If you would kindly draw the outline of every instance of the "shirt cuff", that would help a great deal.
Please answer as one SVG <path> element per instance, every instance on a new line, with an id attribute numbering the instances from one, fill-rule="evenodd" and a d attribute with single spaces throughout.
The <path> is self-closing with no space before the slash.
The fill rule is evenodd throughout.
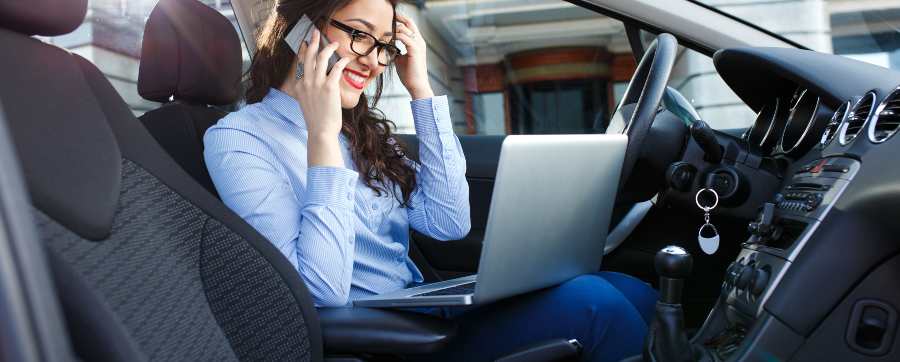
<path id="1" fill-rule="evenodd" d="M 454 134 L 450 117 L 448 96 L 444 95 L 430 98 L 419 99 L 411 101 L 411 105 L 416 133 L 420 135 L 425 134 Z"/>
<path id="2" fill-rule="evenodd" d="M 359 176 L 357 172 L 346 168 L 319 166 L 314 166 L 307 169 L 307 188 L 306 203 L 331 207 L 335 207 L 352 208 L 355 200 L 355 191 Z"/>

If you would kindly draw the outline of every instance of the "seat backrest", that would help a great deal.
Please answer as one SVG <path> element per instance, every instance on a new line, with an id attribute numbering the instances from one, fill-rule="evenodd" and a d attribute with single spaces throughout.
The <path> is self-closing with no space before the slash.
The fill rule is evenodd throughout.
<path id="1" fill-rule="evenodd" d="M 195 360 L 322 360 L 322 343 L 317 316 L 307 289 L 289 263 L 271 244 L 198 184 L 172 160 L 133 115 L 126 104 L 99 70 L 86 59 L 38 40 L 30 35 L 52 36 L 69 32 L 80 24 L 86 11 L 86 0 L 0 1 L 0 45 L 8 55 L 0 58 L 0 105 L 4 109 L 32 202 L 38 232 L 50 258 L 54 280 L 77 358 L 90 361 Z"/>
<path id="2" fill-rule="evenodd" d="M 215 106 L 228 106 L 237 102 L 240 94 L 241 60 L 240 40 L 234 27 L 223 15 L 196 0 L 160 0 L 152 11 L 145 26 L 138 80 L 138 92 L 143 98 L 165 104 L 159 108 L 145 113 L 139 119 L 153 136 L 183 169 L 213 194 L 217 194 L 208 173 L 202 153 L 203 147 L 202 138 L 206 130 L 228 113 Z"/>

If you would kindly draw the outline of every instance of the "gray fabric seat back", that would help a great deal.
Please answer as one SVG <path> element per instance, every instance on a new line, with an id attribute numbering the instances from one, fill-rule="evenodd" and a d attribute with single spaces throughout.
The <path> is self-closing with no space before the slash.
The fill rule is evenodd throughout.
<path id="1" fill-rule="evenodd" d="M 190 360 L 322 360 L 322 343 L 316 313 L 307 290 L 288 262 L 271 244 L 205 190 L 171 159 L 134 116 L 100 71 L 86 59 L 29 37 L 36 34 L 50 36 L 69 32 L 80 24 L 86 9 L 86 0 L 0 1 L 0 47 L 13 56 L 0 56 L 0 103 L 6 115 L 32 201 L 35 221 L 50 258 L 54 278 L 77 358 L 93 361 Z"/>

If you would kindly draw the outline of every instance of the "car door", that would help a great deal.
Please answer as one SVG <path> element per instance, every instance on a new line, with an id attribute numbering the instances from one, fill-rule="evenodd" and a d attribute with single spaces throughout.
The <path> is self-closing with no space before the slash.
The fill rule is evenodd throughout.
<path id="1" fill-rule="evenodd" d="M 467 168 L 466 175 L 470 193 L 469 197 L 471 212 L 471 232 L 463 239 L 449 242 L 436 240 L 412 230 L 410 254 L 428 281 L 441 280 L 473 273 L 477 270 L 490 204 L 500 151 L 505 135 L 459 135 L 459 139 L 466 157 Z M 418 142 L 414 135 L 406 134 L 400 138 L 409 145 L 412 154 L 416 154 Z"/>

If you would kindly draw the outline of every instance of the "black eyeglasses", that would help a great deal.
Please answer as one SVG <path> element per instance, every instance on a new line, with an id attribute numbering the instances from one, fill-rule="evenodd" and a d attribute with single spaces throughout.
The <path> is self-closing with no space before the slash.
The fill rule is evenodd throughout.
<path id="1" fill-rule="evenodd" d="M 355 53 L 361 56 L 367 56 L 376 48 L 378 48 L 377 55 L 378 63 L 383 66 L 387 66 L 391 65 L 399 53 L 399 49 L 395 46 L 391 44 L 379 41 L 376 37 L 366 32 L 357 29 L 335 20 L 330 20 L 332 25 L 350 35 L 351 41 L 351 50 Z"/>

